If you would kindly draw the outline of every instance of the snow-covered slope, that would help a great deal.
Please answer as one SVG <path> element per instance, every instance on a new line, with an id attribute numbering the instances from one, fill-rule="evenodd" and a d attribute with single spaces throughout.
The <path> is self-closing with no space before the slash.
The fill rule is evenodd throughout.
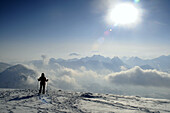
<path id="1" fill-rule="evenodd" d="M 35 113 L 40 112 L 57 113 L 55 112 L 61 113 L 72 112 L 70 113 L 89 112 L 96 112 L 105 113 L 109 112 L 120 113 L 166 113 L 170 112 L 170 100 L 162 99 L 158 99 L 146 98 L 135 96 L 125 96 L 109 94 L 86 93 L 82 92 L 73 92 L 58 90 L 52 90 L 48 91 L 48 94 L 39 96 L 36 95 L 37 91 L 35 90 L 24 89 L 22 90 L 4 89 L 0 89 L 0 112 L 2 112 L 7 113 L 5 112 L 14 113 L 27 113 L 25 112 L 31 113 L 29 112 Z"/>
<path id="2" fill-rule="evenodd" d="M 12 66 L 8 68 L 4 71 L 1 73 L 0 74 L 0 88 L 26 88 L 24 87 L 28 88 L 33 87 L 33 83 L 35 82 L 36 76 L 36 72 L 32 70 L 27 68 L 24 66 L 20 64 L 17 65 L 13 66 Z"/>
<path id="3" fill-rule="evenodd" d="M 6 69 L 12 65 L 6 63 L 0 62 L 0 73 L 4 71 Z"/>

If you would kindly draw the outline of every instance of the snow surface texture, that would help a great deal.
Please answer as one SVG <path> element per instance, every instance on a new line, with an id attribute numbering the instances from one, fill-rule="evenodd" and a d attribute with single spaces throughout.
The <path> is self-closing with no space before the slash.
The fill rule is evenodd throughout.
<path id="1" fill-rule="evenodd" d="M 37 90 L 23 89 L 0 89 L 0 112 L 3 113 L 24 113 L 31 112 L 35 113 L 44 112 L 61 112 L 59 113 L 66 112 L 70 112 L 74 113 L 81 112 L 98 112 L 103 113 L 107 112 L 120 113 L 166 113 L 170 112 L 170 100 L 162 99 L 158 99 L 146 98 L 135 96 L 125 96 L 109 94 L 88 93 L 82 92 L 73 92 L 58 90 L 49 90 L 47 94 L 39 96 L 37 94 Z"/>

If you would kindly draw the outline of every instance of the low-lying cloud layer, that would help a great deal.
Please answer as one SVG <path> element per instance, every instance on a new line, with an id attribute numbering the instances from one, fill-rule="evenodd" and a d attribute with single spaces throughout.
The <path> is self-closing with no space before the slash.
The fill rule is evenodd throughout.
<path id="1" fill-rule="evenodd" d="M 112 73 L 108 74 L 100 74 L 92 70 L 87 69 L 83 66 L 78 69 L 73 69 L 64 67 L 57 63 L 53 63 L 55 64 L 45 64 L 39 68 L 35 66 L 34 68 L 33 64 L 31 68 L 35 70 L 41 75 L 42 72 L 44 72 L 46 76 L 49 80 L 48 84 L 51 88 L 53 87 L 59 89 L 69 90 L 74 91 L 87 91 L 99 93 L 111 93 L 115 94 L 132 95 L 137 95 L 153 97 L 157 97 L 161 98 L 162 96 L 166 98 L 170 98 L 170 96 L 168 96 L 170 92 L 170 87 L 169 89 L 170 83 L 170 76 L 168 73 L 162 72 L 155 70 L 144 70 L 137 66 L 131 69 L 125 69 L 123 66 L 121 72 Z"/>
<path id="2" fill-rule="evenodd" d="M 119 85 L 125 86 L 123 85 L 140 86 L 145 86 L 162 87 L 169 88 L 170 84 L 170 74 L 163 72 L 162 72 L 155 70 L 144 70 L 137 66 L 133 68 L 128 70 L 123 68 L 121 72 L 112 73 L 107 75 L 97 73 L 97 72 L 90 70 L 88 70 L 84 67 L 83 66 L 78 69 L 74 70 L 76 69 L 67 68 L 58 64 L 59 63 L 54 63 L 56 64 L 50 65 L 50 64 L 42 66 L 41 68 L 34 67 L 34 71 L 35 70 L 41 74 L 41 72 L 44 72 L 49 79 L 49 83 L 53 86 L 61 89 L 74 90 L 87 90 L 87 91 L 92 88 L 95 83 L 95 85 L 94 91 L 97 88 L 101 90 L 105 90 L 101 88 L 105 88 L 107 87 L 115 89 L 115 85 Z M 113 86 L 111 85 L 114 84 Z"/>
<path id="3" fill-rule="evenodd" d="M 163 87 L 167 87 L 167 89 L 170 85 L 170 74 L 163 72 L 162 72 L 155 70 L 144 70 L 137 66 L 129 70 L 110 74 L 107 77 L 106 75 L 106 79 L 110 81 L 112 83 L 122 85 L 135 85 L 146 86 Z"/>
<path id="4" fill-rule="evenodd" d="M 33 65 L 29 65 L 30 68 L 34 70 L 41 75 L 42 72 L 44 72 L 46 76 L 49 80 L 49 83 L 50 85 L 60 89 L 73 90 L 85 90 L 87 91 L 86 87 L 90 87 L 90 84 L 95 83 L 100 84 L 100 82 L 103 78 L 99 77 L 101 76 L 95 72 L 91 70 L 88 70 L 84 67 L 83 66 L 76 70 L 68 68 L 65 67 L 58 64 L 58 63 L 54 63 L 56 64 L 48 65 L 45 64 L 39 68 Z M 100 81 L 99 80 L 100 78 Z"/>

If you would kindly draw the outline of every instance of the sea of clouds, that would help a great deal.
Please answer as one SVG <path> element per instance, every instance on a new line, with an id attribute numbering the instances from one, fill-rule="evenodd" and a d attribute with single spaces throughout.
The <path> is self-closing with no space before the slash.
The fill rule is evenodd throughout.
<path id="1" fill-rule="evenodd" d="M 49 80 L 48 84 L 50 87 L 54 87 L 58 89 L 70 90 L 77 91 L 86 91 L 100 93 L 110 93 L 128 95 L 136 95 L 148 97 L 166 98 L 170 98 L 169 94 L 170 92 L 170 74 L 165 72 L 160 72 L 162 71 L 147 69 L 149 70 L 144 70 L 137 66 L 130 69 L 127 69 L 123 67 L 121 67 L 122 71 L 118 72 L 110 72 L 109 74 L 109 71 L 105 74 L 98 73 L 92 70 L 86 69 L 86 68 L 82 66 L 77 69 L 73 69 L 62 66 L 57 63 L 51 65 L 47 63 L 47 61 L 44 57 L 44 62 L 42 67 L 41 68 L 37 67 L 32 64 L 26 66 L 36 71 L 38 73 L 39 77 L 43 71 Z M 30 81 L 33 83 L 36 83 L 34 82 Z"/>

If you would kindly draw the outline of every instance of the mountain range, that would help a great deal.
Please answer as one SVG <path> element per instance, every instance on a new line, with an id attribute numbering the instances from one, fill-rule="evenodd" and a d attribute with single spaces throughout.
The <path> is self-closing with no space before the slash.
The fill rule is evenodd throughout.
<path id="1" fill-rule="evenodd" d="M 30 64 L 35 66 L 38 69 L 43 69 L 41 70 L 48 69 L 53 69 L 58 68 L 56 64 L 57 64 L 64 67 L 69 68 L 76 70 L 78 70 L 82 67 L 83 67 L 87 70 L 91 70 L 100 74 L 102 73 L 104 75 L 111 73 L 123 71 L 124 70 L 133 68 L 134 66 L 138 66 L 143 69 L 145 70 L 150 69 L 156 69 L 160 71 L 168 72 L 169 74 L 170 70 L 170 55 L 168 56 L 161 56 L 157 58 L 146 60 L 136 57 L 131 57 L 127 59 L 123 58 L 116 57 L 112 58 L 106 57 L 99 55 L 95 55 L 91 57 L 86 57 L 78 59 L 72 59 L 66 60 L 59 58 L 61 59 L 50 58 L 47 64 L 46 63 L 45 65 L 43 60 L 34 60 L 26 63 L 26 64 Z M 9 88 L 32 87 L 30 84 L 36 80 L 37 76 L 35 70 L 30 69 L 21 64 L 13 65 L 1 62 L 0 65 L 0 87 L 3 88 Z M 45 66 L 46 68 L 43 67 Z M 107 70 L 109 71 L 104 71 Z"/>
<path id="2" fill-rule="evenodd" d="M 60 64 L 62 66 L 73 69 L 78 69 L 83 66 L 84 67 L 88 70 L 92 70 L 100 73 L 102 70 L 106 70 L 106 69 L 111 71 L 113 72 L 117 72 L 121 71 L 121 66 L 129 67 L 124 63 L 123 62 L 123 61 L 117 57 L 111 58 L 113 59 L 99 55 L 95 55 L 91 57 L 87 57 L 79 59 L 71 59 L 67 60 L 61 59 L 57 59 L 51 58 L 49 61 L 49 65 L 52 65 L 56 63 Z"/>
<path id="3" fill-rule="evenodd" d="M 95 55 L 91 57 L 86 57 L 79 59 L 68 59 L 70 60 L 59 59 L 51 58 L 49 61 L 49 65 L 51 65 L 57 63 L 63 66 L 68 68 L 77 69 L 81 67 L 82 66 L 86 68 L 87 69 L 92 70 L 98 72 L 99 72 L 102 70 L 106 70 L 106 69 L 111 71 L 112 72 L 118 72 L 122 71 L 122 67 L 124 67 L 127 69 L 134 68 L 132 67 L 138 66 L 142 68 L 143 69 L 156 69 L 160 71 L 168 72 L 169 74 L 170 70 L 170 55 L 168 56 L 161 56 L 157 58 L 145 60 L 138 57 L 131 57 L 127 59 L 116 57 L 112 58 L 106 57 L 99 55 Z M 39 65 L 41 64 L 43 63 L 39 63 Z"/>
<path id="4" fill-rule="evenodd" d="M 168 72 L 169 74 L 170 70 L 170 55 L 166 56 L 162 55 L 164 56 L 161 56 L 157 58 L 144 60 L 140 58 L 136 57 L 132 57 L 126 60 L 124 58 L 123 62 L 128 65 L 132 67 L 137 66 L 141 66 L 148 65 L 148 66 L 158 70 L 161 71 Z"/>

